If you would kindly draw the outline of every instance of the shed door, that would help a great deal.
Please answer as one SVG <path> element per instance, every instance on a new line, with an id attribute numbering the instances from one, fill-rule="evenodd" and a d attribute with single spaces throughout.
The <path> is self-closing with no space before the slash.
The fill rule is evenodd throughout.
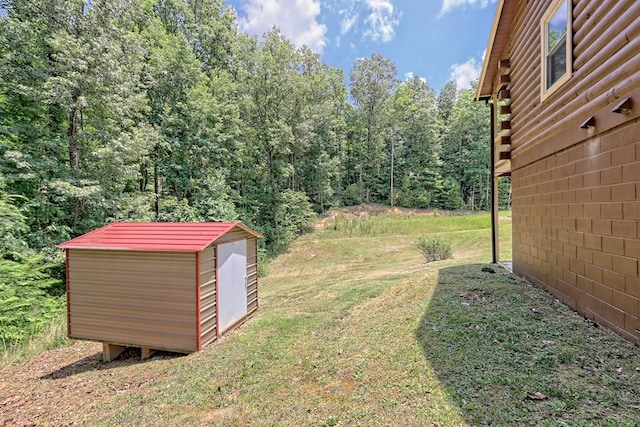
<path id="1" fill-rule="evenodd" d="M 220 333 L 224 332 L 231 326 L 243 318 L 247 313 L 247 295 L 246 284 L 247 262 L 247 243 L 245 239 L 241 241 L 218 245 L 218 305 L 218 309 Z"/>

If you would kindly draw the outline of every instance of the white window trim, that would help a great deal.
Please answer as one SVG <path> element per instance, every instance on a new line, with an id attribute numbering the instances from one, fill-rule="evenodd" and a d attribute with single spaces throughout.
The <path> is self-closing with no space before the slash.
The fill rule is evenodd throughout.
<path id="1" fill-rule="evenodd" d="M 546 24 L 559 9 L 564 0 L 554 0 L 547 9 L 540 22 L 541 38 L 541 101 L 543 101 L 556 91 L 572 77 L 573 67 L 573 55 L 572 48 L 573 44 L 572 17 L 572 0 L 566 0 L 567 14 L 566 54 L 567 57 L 565 74 L 550 87 L 546 89 L 547 69 L 547 55 L 546 51 L 547 39 L 547 26 Z"/>

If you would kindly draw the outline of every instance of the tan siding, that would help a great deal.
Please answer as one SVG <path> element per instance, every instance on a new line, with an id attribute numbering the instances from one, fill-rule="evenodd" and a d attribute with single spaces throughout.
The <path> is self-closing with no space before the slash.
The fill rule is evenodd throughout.
<path id="1" fill-rule="evenodd" d="M 195 254 L 191 253 L 69 249 L 69 286 L 70 336 L 76 338 L 124 343 L 133 345 L 189 351 L 196 351 L 195 276 Z"/>
<path id="2" fill-rule="evenodd" d="M 252 237 L 247 239 L 247 315 L 250 315 L 257 310 L 258 306 L 258 267 L 257 244 L 257 239 Z"/>
<path id="3" fill-rule="evenodd" d="M 244 239 L 255 238 L 252 234 L 246 231 L 239 227 L 235 227 L 226 233 L 218 239 L 217 239 L 215 243 L 218 244 L 228 243 Z"/>
<path id="4" fill-rule="evenodd" d="M 640 345 L 640 228 L 640 117 L 640 19 L 640 1 L 624 0 L 609 3 L 598 0 L 573 0 L 573 74 L 570 80 L 542 102 L 540 96 L 541 74 L 540 19 L 552 0 L 518 2 L 508 42 L 500 57 L 511 59 L 511 154 L 513 213 L 513 264 L 515 273 L 543 286 L 568 305 L 586 316 L 607 326 Z M 616 114 L 611 110 L 627 97 L 633 97 L 633 110 L 628 114 Z M 596 119 L 595 134 L 578 127 L 592 115 Z"/>
<path id="5" fill-rule="evenodd" d="M 211 246 L 204 250 L 200 254 L 200 300 L 201 343 L 203 346 L 209 344 L 215 340 L 217 336 L 216 325 L 216 270 L 215 247 Z"/>
<path id="6" fill-rule="evenodd" d="M 221 244 L 246 239 L 247 241 L 247 317 L 258 309 L 258 298 L 257 257 L 257 238 L 253 235 L 240 228 L 235 228 L 216 241 L 216 244 Z"/>
<path id="7" fill-rule="evenodd" d="M 513 171 L 513 247 L 514 271 L 532 281 L 543 285 L 561 300 L 587 317 L 607 326 L 636 343 L 640 343 L 639 323 L 640 311 L 640 230 L 638 224 L 640 215 L 640 121 L 636 121 Z"/>

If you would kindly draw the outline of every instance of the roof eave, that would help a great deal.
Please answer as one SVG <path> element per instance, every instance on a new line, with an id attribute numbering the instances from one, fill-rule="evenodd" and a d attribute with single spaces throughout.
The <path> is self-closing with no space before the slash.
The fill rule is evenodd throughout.
<path id="1" fill-rule="evenodd" d="M 87 236 L 103 232 L 108 228 L 117 226 L 126 223 L 112 223 L 57 245 L 56 247 L 62 249 L 109 250 L 138 251 L 167 252 L 200 252 L 213 244 L 230 231 L 236 228 L 236 227 L 246 233 L 258 238 L 263 238 L 263 235 L 240 222 L 222 222 L 218 223 L 199 223 L 204 225 L 209 224 L 215 224 L 224 225 L 224 229 L 219 233 L 210 237 L 207 242 L 200 245 L 195 245 L 187 247 L 176 247 L 175 245 L 170 247 L 148 247 L 150 246 L 141 247 L 137 244 L 127 245 L 107 245 L 103 243 L 97 244 L 91 241 L 87 242 Z M 185 224 L 183 223 L 155 223 L 164 225 Z M 152 224 L 154 223 L 134 223 L 125 224 Z"/>
<path id="2" fill-rule="evenodd" d="M 94 234 L 100 232 L 101 232 L 105 229 L 111 227 L 117 223 L 110 223 L 79 236 L 77 236 L 71 239 L 56 245 L 56 247 L 60 249 L 64 249 L 73 248 L 76 241 L 80 240 L 81 236 L 83 238 L 88 235 L 90 234 Z"/>
<path id="3" fill-rule="evenodd" d="M 264 238 L 263 234 L 257 231 L 252 229 L 244 224 L 240 222 L 235 222 L 235 226 L 237 226 L 242 229 L 248 233 L 253 235 L 257 238 Z"/>
<path id="4" fill-rule="evenodd" d="M 480 77 L 476 94 L 476 101 L 492 95 L 492 83 L 497 72 L 497 66 L 489 70 L 489 63 L 497 64 L 495 57 L 494 47 L 498 34 L 498 30 L 501 24 L 501 19 L 503 10 L 506 0 L 499 0 L 496 8 L 496 12 L 487 47 L 485 52 L 483 65 Z M 504 32 L 499 36 L 504 37 L 508 36 Z"/>

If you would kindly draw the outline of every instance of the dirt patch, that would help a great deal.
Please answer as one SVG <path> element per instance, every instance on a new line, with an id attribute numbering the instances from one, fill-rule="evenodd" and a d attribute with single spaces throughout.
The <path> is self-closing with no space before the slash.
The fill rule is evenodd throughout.
<path id="1" fill-rule="evenodd" d="M 111 363 L 102 363 L 102 347 L 100 343 L 84 342 L 76 342 L 71 346 L 46 352 L 24 363 L 9 366 L 0 370 L 0 426 L 66 425 L 95 421 L 86 419 L 92 408 L 100 406 L 104 409 L 114 397 L 124 393 L 130 393 L 145 387 L 166 372 L 167 366 L 163 360 L 178 357 L 174 354 L 161 352 L 149 360 L 157 363 L 140 362 L 140 349 L 129 349 Z M 110 411 L 106 411 L 101 414 L 106 415 Z"/>
<path id="2" fill-rule="evenodd" d="M 405 214 L 425 216 L 434 216 L 434 211 L 430 209 L 415 209 L 399 207 L 395 207 L 379 204 L 360 204 L 362 205 L 348 206 L 331 209 L 330 211 L 320 216 L 320 217 L 314 228 L 318 230 L 325 229 L 329 223 L 341 215 L 349 219 L 364 217 L 371 213 L 384 213 Z"/>

